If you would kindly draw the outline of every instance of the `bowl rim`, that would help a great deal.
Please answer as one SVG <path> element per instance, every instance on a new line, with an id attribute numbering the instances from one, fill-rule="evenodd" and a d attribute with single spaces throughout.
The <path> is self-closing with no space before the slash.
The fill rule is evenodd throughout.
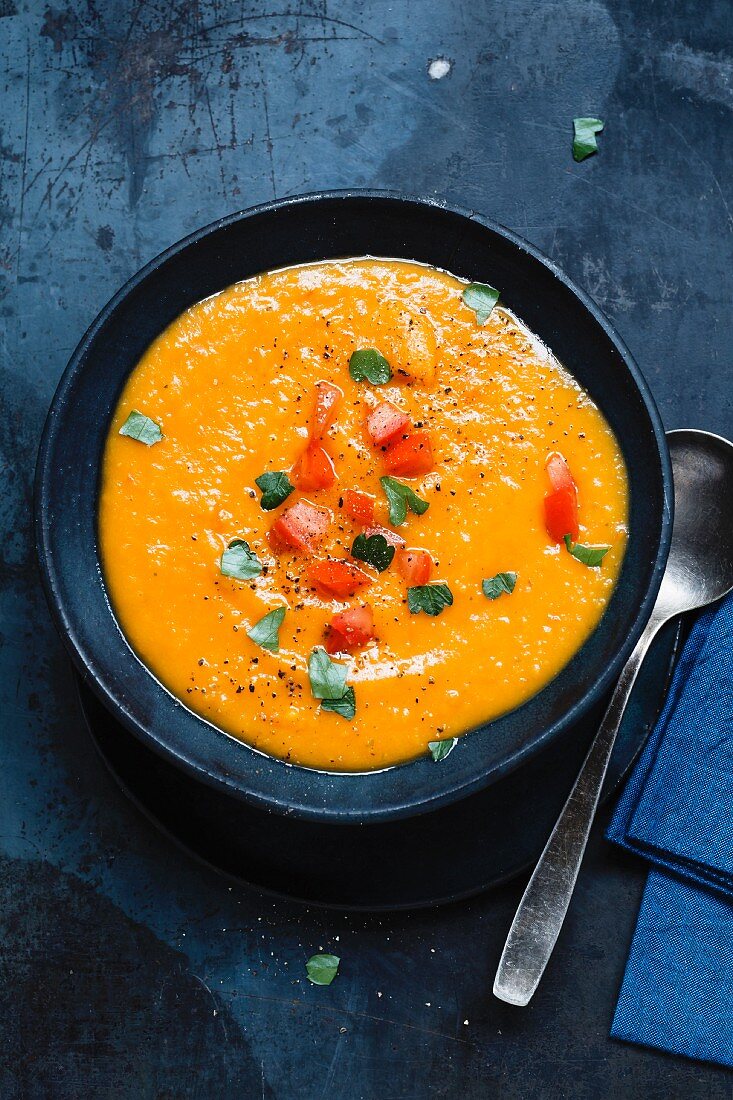
<path id="1" fill-rule="evenodd" d="M 387 821 L 427 813 L 479 791 L 520 766 L 584 714 L 607 693 L 645 626 L 661 583 L 671 539 L 674 504 L 671 462 L 660 414 L 647 383 L 622 339 L 594 301 L 537 248 L 510 230 L 477 211 L 436 198 L 392 190 L 348 188 L 317 191 L 265 202 L 230 214 L 200 227 L 163 250 L 132 275 L 100 310 L 76 346 L 54 392 L 42 432 L 34 480 L 34 514 L 35 542 L 43 587 L 54 623 L 76 668 L 109 710 L 136 736 L 155 751 L 206 784 L 271 811 L 322 822 Z M 207 237 L 246 220 L 293 207 L 307 208 L 318 203 L 350 200 L 398 203 L 443 212 L 482 226 L 544 266 L 579 302 L 617 351 L 637 390 L 650 421 L 651 431 L 660 465 L 663 499 L 660 535 L 647 590 L 624 641 L 602 673 L 556 721 L 547 724 L 538 736 L 472 777 L 409 800 L 358 807 L 319 805 L 282 799 L 244 788 L 242 771 L 234 778 L 227 769 L 212 770 L 175 748 L 136 717 L 104 681 L 93 653 L 82 645 L 61 595 L 57 571 L 49 543 L 48 512 L 49 465 L 59 424 L 72 383 L 83 368 L 87 352 L 121 303 L 141 284 L 169 260 Z M 141 668 L 158 686 L 200 722 L 238 747 L 256 756 L 254 771 L 258 770 L 257 761 L 300 772 L 332 778 L 373 776 L 426 764 L 422 756 L 388 768 L 365 772 L 324 772 L 289 763 L 267 755 L 225 733 L 177 700 L 132 651 Z M 112 626 L 121 632 L 105 589 Z"/>

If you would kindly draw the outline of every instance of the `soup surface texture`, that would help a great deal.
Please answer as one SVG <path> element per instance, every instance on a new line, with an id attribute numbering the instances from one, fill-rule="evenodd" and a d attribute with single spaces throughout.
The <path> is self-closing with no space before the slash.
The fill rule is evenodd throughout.
<path id="1" fill-rule="evenodd" d="M 626 541 L 627 482 L 619 445 L 596 406 L 541 342 L 500 302 L 486 317 L 464 300 L 467 283 L 441 271 L 400 260 L 354 259 L 289 268 L 243 281 L 185 311 L 149 348 L 131 375 L 113 416 L 104 457 L 98 525 L 105 581 L 120 626 L 141 660 L 174 695 L 212 724 L 266 753 L 328 771 L 382 768 L 427 752 L 429 742 L 449 740 L 525 702 L 563 668 L 598 623 L 618 575 Z M 282 612 L 248 635 L 259 619 L 280 607 Z M 609 547 L 599 565 L 587 545 Z M 263 472 L 286 474 L 256 484 Z"/>

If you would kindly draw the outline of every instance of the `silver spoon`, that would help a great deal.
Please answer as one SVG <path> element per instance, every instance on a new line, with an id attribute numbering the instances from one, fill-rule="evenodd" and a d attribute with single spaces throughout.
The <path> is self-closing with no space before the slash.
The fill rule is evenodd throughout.
<path id="1" fill-rule="evenodd" d="M 623 669 L 606 712 L 577 779 L 523 895 L 510 929 L 492 989 L 497 998 L 518 1006 L 526 1006 L 536 990 L 557 941 L 572 896 L 619 726 L 638 672 L 650 644 L 662 626 L 676 616 L 705 607 L 733 590 L 733 444 L 717 435 L 695 430 L 681 430 L 668 433 L 674 478 L 675 512 L 670 552 L 659 593 L 646 628 Z"/>

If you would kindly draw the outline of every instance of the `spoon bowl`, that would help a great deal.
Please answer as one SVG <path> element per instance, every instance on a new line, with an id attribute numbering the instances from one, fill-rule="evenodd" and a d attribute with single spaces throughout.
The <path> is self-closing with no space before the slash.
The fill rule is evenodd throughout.
<path id="1" fill-rule="evenodd" d="M 655 609 L 665 610 L 668 617 L 703 607 L 719 599 L 733 588 L 733 445 L 722 437 L 702 431 L 683 429 L 667 434 L 673 468 L 675 511 L 671 548 Z"/>

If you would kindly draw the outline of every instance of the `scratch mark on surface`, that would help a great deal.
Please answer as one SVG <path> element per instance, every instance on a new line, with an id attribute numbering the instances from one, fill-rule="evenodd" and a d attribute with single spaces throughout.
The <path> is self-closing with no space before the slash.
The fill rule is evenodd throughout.
<path id="1" fill-rule="evenodd" d="M 19 276 L 20 264 L 24 226 L 25 194 L 25 185 L 28 151 L 29 119 L 30 111 L 30 49 L 27 37 L 26 38 L 26 72 L 24 138 L 24 145 L 22 157 L 21 192 L 16 258 L 16 283 Z"/>
<path id="2" fill-rule="evenodd" d="M 219 1004 L 211 989 L 203 979 L 199 975 L 192 973 L 193 978 L 204 988 L 209 995 L 214 1007 L 214 1014 L 220 1024 L 225 1040 L 229 1043 L 229 1036 L 223 1016 L 220 1010 Z"/>
<path id="3" fill-rule="evenodd" d="M 273 199 L 277 197 L 276 179 L 275 175 L 273 151 L 273 143 L 271 133 L 268 99 L 267 82 L 262 71 L 261 63 L 259 63 L 259 67 L 262 78 L 263 106 L 265 123 L 266 143 L 266 148 L 268 159 L 271 186 Z"/>
<path id="4" fill-rule="evenodd" d="M 420 111 L 424 113 L 430 112 L 448 120 L 453 128 L 467 133 L 469 129 L 468 123 L 457 113 L 441 106 L 436 102 L 432 102 L 421 94 L 415 89 L 399 82 L 381 71 L 376 74 L 382 82 L 401 95 L 418 103 Z"/>
<path id="5" fill-rule="evenodd" d="M 615 201 L 621 201 L 623 206 L 659 223 L 678 233 L 693 236 L 689 230 L 668 222 L 661 218 L 655 213 L 623 197 L 617 192 L 605 187 L 587 175 L 580 174 L 569 168 L 566 171 L 571 180 L 600 191 Z"/>
<path id="6" fill-rule="evenodd" d="M 296 19 L 300 18 L 320 21 L 322 24 L 327 23 L 346 28 L 355 32 L 364 39 L 370 40 L 380 45 L 385 45 L 386 42 L 360 27 L 343 20 L 323 14 L 287 11 L 269 12 L 241 17 L 237 19 L 223 20 L 212 24 L 203 29 L 205 34 L 215 30 L 224 30 L 228 27 L 241 25 L 246 22 L 271 19 Z"/>
<path id="7" fill-rule="evenodd" d="M 302 1000 L 275 997 L 238 990 L 233 993 L 223 989 L 220 993 L 227 993 L 240 999 L 259 1001 L 291 1008 L 315 1012 L 330 1019 L 336 1010 L 344 1012 L 354 1019 L 361 1019 L 394 1027 L 407 1031 L 430 1036 L 464 1045 L 472 1045 L 469 1039 L 424 1026 L 352 1009 L 347 1006 L 322 1005 Z"/>
<path id="8" fill-rule="evenodd" d="M 696 159 L 708 169 L 719 195 L 727 216 L 729 228 L 733 230 L 733 217 L 724 194 L 712 165 L 701 153 L 692 146 L 682 131 L 675 124 L 670 123 L 670 128 L 682 141 Z"/>

